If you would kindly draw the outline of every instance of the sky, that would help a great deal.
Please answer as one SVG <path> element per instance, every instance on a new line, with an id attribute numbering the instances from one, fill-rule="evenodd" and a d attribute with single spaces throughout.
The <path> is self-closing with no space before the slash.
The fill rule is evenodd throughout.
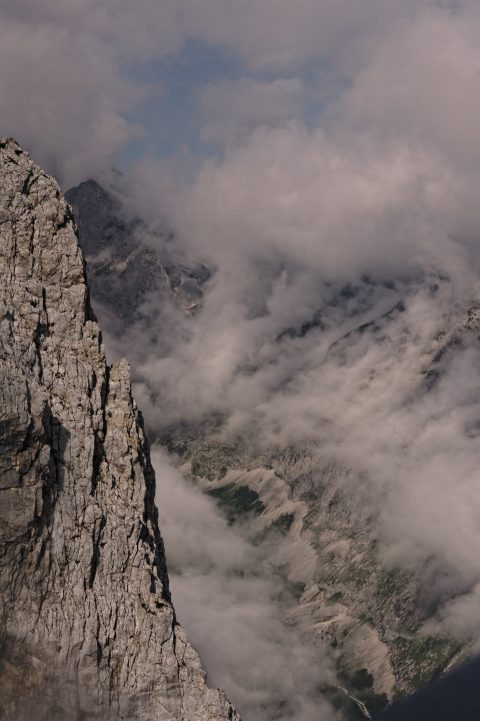
<path id="1" fill-rule="evenodd" d="M 147 321 L 127 330 L 122 340 L 110 339 L 111 349 L 129 353 L 135 370 L 136 395 L 151 427 L 223 413 L 227 438 L 251 432 L 262 446 L 315 443 L 323 456 L 351 468 L 344 484 L 375 517 L 386 563 L 429 568 L 428 588 L 440 605 L 434 631 L 453 633 L 461 640 L 480 640 L 478 445 L 480 415 L 478 331 L 462 331 L 469 309 L 479 304 L 480 236 L 480 5 L 474 0 L 195 0 L 0 0 L 0 134 L 13 136 L 67 188 L 90 177 L 105 178 L 112 167 L 123 170 L 128 188 L 127 206 L 153 226 L 166 220 L 174 230 L 179 251 L 194 262 L 206 262 L 213 272 L 201 311 L 192 318 L 158 312 L 154 298 L 145 310 Z M 302 335 L 297 329 L 320 314 L 316 330 Z M 201 591 L 179 579 L 187 599 Z M 252 552 L 238 540 L 231 557 Z M 272 590 L 267 579 L 262 619 Z M 274 628 L 266 646 L 278 638 Z"/>
<path id="2" fill-rule="evenodd" d="M 439 147 L 460 154 L 475 134 L 477 39 L 475 30 L 478 12 L 475 2 L 430 2 L 426 0 L 339 0 L 304 0 L 294 5 L 283 0 L 250 0 L 240 3 L 235 0 L 139 0 L 134 7 L 123 0 L 67 0 L 61 4 L 52 0 L 1 0 L 0 17 L 3 75 L 0 88 L 3 132 L 14 134 L 70 185 L 113 162 L 124 166 L 141 157 L 170 158 L 187 153 L 200 163 L 207 157 L 221 158 L 240 146 L 258 129 L 325 130 L 332 134 L 374 134 Z M 461 137 L 451 128 L 452 115 L 462 132 Z M 461 117 L 454 111 L 466 102 Z"/>

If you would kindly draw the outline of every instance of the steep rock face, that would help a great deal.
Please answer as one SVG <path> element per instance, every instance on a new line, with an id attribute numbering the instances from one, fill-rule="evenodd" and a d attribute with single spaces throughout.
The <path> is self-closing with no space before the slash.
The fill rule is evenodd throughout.
<path id="1" fill-rule="evenodd" d="M 73 208 L 78 226 L 79 242 L 88 264 L 88 280 L 94 302 L 108 311 L 109 332 L 121 333 L 124 328 L 138 318 L 143 305 L 152 299 L 157 309 L 172 302 L 186 313 L 194 313 L 202 299 L 202 286 L 211 274 L 204 265 L 190 265 L 178 259 L 174 253 L 171 234 L 166 230 L 153 232 L 140 218 L 131 215 L 119 200 L 93 180 L 88 180 L 66 192 L 66 198 Z"/>
<path id="2" fill-rule="evenodd" d="M 123 361 L 107 367 L 100 332 L 90 308 L 82 255 L 78 246 L 73 217 L 55 182 L 41 171 L 14 141 L 8 138 L 0 143 L 0 438 L 0 717 L 6 719 L 135 719 L 163 721 L 177 719 L 215 721 L 238 718 L 222 692 L 209 689 L 198 658 L 177 623 L 170 598 L 163 546 L 154 503 L 155 481 L 141 419 L 131 395 L 128 365 Z"/>

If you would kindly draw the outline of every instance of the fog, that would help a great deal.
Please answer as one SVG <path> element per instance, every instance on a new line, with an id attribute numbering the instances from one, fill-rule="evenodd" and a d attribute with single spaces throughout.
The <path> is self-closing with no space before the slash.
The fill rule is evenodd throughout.
<path id="1" fill-rule="evenodd" d="M 256 719 L 260 721 L 294 719 L 309 721 L 313 718 L 330 719 L 334 717 L 332 710 L 324 700 L 320 688 L 335 680 L 332 661 L 308 639 L 303 638 L 298 630 L 286 627 L 283 621 L 280 596 L 285 594 L 284 582 L 278 578 L 258 547 L 254 546 L 240 529 L 232 529 L 218 512 L 214 502 L 188 483 L 172 465 L 162 450 L 154 449 L 153 460 L 157 478 L 157 502 L 161 527 L 166 544 L 171 588 L 179 621 L 185 626 L 209 673 L 208 678 L 211 684 L 228 690 L 229 696 L 245 719 Z"/>
<path id="2" fill-rule="evenodd" d="M 295 309 L 304 308 L 300 320 L 291 313 L 288 297 L 309 287 L 301 280 L 290 288 L 282 273 L 269 287 L 266 304 L 271 310 L 255 316 L 235 298 L 229 303 L 225 295 L 211 307 L 217 290 L 214 286 L 199 317 L 185 321 L 177 343 L 164 354 L 158 344 L 151 344 L 149 360 L 144 362 L 145 346 L 138 357 L 136 393 L 152 427 L 163 428 L 176 421 L 200 421 L 219 411 L 226 419 L 219 440 L 251 439 L 254 448 L 272 449 L 297 443 L 313 443 L 322 459 L 348 465 L 351 494 L 376 517 L 386 563 L 415 567 L 429 560 L 438 568 L 438 597 L 472 588 L 474 593 L 461 602 L 463 608 L 477 607 L 478 564 L 476 539 L 480 512 L 477 490 L 480 393 L 477 378 L 480 356 L 478 330 L 462 330 L 474 298 L 475 284 L 462 288 L 468 270 L 457 283 L 451 278 L 434 275 L 391 284 L 360 282 L 343 297 L 338 285 L 317 286 L 324 294 L 317 297 L 323 323 L 303 336 L 281 332 L 312 317 L 314 305 L 294 303 Z M 462 627 L 462 637 L 479 632 L 474 610 L 455 621 L 458 600 L 442 612 L 442 623 L 455 633 Z M 157 395 L 151 404 L 151 390 Z"/>
<path id="3" fill-rule="evenodd" d="M 289 117 L 292 94 L 302 89 L 283 86 L 284 104 L 271 101 L 272 115 L 248 132 L 248 92 L 252 97 L 251 118 L 262 111 L 255 99 L 259 87 L 240 86 L 241 112 L 232 112 L 231 129 L 219 110 L 221 97 L 230 108 L 232 85 L 207 89 L 202 99 L 202 119 L 208 104 L 221 120 L 222 156 L 205 161 L 191 184 L 179 188 L 166 167 L 148 160 L 137 165 L 135 199 L 147 218 L 158 188 L 183 250 L 214 268 L 202 311 L 193 319 L 176 319 L 169 329 L 167 343 L 142 344 L 142 326 L 131 332 L 143 349 L 138 360 L 138 391 L 147 407 L 151 386 L 159 393 L 147 413 L 154 424 L 200 419 L 219 411 L 227 419 L 223 433 L 229 440 L 250 431 L 266 448 L 306 440 L 316 443 L 323 456 L 350 465 L 352 490 L 376 515 L 386 562 L 415 565 L 428 561 L 435 566 L 433 594 L 467 594 L 444 607 L 438 620 L 444 630 L 476 637 L 479 574 L 476 565 L 479 517 L 477 454 L 479 348 L 476 329 L 463 330 L 468 311 L 478 303 L 479 220 L 476 190 L 480 182 L 475 123 L 480 51 L 474 30 L 478 25 L 477 9 L 469 2 L 448 8 L 426 3 L 411 18 L 396 18 L 363 56 L 347 87 L 334 93 L 316 128 Z M 290 332 L 316 317 L 322 320 L 309 334 Z M 203 131 L 215 135 L 213 120 L 207 117 Z M 371 322 L 365 331 L 351 332 Z"/>

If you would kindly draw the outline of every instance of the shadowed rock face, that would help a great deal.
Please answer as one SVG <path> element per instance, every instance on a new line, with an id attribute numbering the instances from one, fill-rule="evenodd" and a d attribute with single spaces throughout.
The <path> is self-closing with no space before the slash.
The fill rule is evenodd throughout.
<path id="1" fill-rule="evenodd" d="M 108 330 L 120 335 L 125 327 L 142 317 L 142 305 L 153 302 L 158 313 L 164 305 L 170 304 L 188 314 L 194 313 L 201 304 L 203 295 L 202 287 L 211 275 L 207 266 L 187 264 L 176 256 L 172 234 L 166 230 L 154 232 L 139 218 L 131 215 L 118 199 L 106 191 L 95 180 L 88 180 L 66 192 L 66 198 L 73 208 L 78 228 L 79 242 L 86 259 L 88 280 L 94 303 L 99 309 L 99 316 L 108 309 Z"/>
<path id="2" fill-rule="evenodd" d="M 155 481 L 141 419 L 131 395 L 129 369 L 124 360 L 107 367 L 98 326 L 91 312 L 82 257 L 71 212 L 56 183 L 42 172 L 12 139 L 0 142 L 0 664 L 0 718 L 32 721 L 59 719 L 206 720 L 239 719 L 222 692 L 208 689 L 200 662 L 176 621 L 170 597 L 163 545 L 158 526 L 154 497 Z"/>

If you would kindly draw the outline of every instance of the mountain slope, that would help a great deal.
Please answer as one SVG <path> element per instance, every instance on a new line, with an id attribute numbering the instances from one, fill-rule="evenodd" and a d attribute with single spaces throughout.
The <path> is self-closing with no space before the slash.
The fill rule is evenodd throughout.
<path id="1" fill-rule="evenodd" d="M 125 360 L 107 366 L 100 331 L 91 311 L 82 255 L 78 245 L 73 217 L 57 186 L 11 138 L 0 142 L 0 435 L 1 439 L 0 508 L 0 714 L 3 719 L 56 719 L 136 719 L 162 721 L 203 719 L 213 721 L 238 718 L 222 692 L 209 689 L 197 655 L 177 623 L 170 597 L 164 552 L 154 501 L 155 482 L 141 416 L 131 395 L 129 369 Z"/>
<path id="2" fill-rule="evenodd" d="M 144 304 L 151 298 L 158 308 L 172 301 L 186 312 L 194 312 L 202 298 L 202 286 L 209 276 L 209 270 L 204 266 L 192 267 L 179 260 L 174 254 L 171 247 L 171 239 L 167 231 L 153 233 L 142 220 L 127 213 L 119 200 L 93 180 L 88 180 L 66 192 L 66 198 L 73 208 L 77 219 L 80 245 L 88 264 L 89 284 L 95 302 L 110 310 L 109 321 L 110 331 L 121 332 L 124 327 L 136 319 Z M 115 305 L 110 301 L 115 297 Z"/>
<path id="3" fill-rule="evenodd" d="M 384 563 L 374 521 L 368 519 L 344 487 L 345 469 L 327 461 L 314 447 L 300 446 L 256 451 L 252 442 L 224 443 L 218 430 L 181 430 L 166 438 L 170 451 L 180 459 L 182 472 L 207 493 L 217 499 L 231 521 L 248 527 L 251 537 L 264 548 L 265 556 L 283 575 L 298 600 L 285 611 L 288 623 L 298 625 L 336 658 L 339 683 L 364 704 L 372 715 L 399 696 L 413 692 L 448 667 L 461 654 L 462 646 L 451 637 L 427 633 L 422 626 L 436 611 L 425 596 L 421 576 L 429 570 L 422 566 L 412 570 Z M 335 700 L 344 705 L 342 695 Z"/>
<path id="4" fill-rule="evenodd" d="M 449 555 L 457 534 L 448 509 L 453 500 L 468 499 L 470 493 L 456 493 L 457 470 L 447 452 L 466 454 L 476 469 L 476 370 L 480 349 L 477 308 L 470 293 L 457 292 L 453 278 L 431 271 L 417 276 L 374 280 L 364 277 L 345 283 L 319 281 L 311 305 L 290 308 L 285 283 L 275 297 L 284 313 L 275 318 L 271 307 L 253 304 L 245 320 L 227 312 L 225 326 L 215 324 L 223 306 L 209 301 L 223 280 L 215 276 L 201 310 L 180 328 L 177 345 L 160 349 L 154 340 L 162 326 L 155 315 L 139 329 L 137 346 L 121 340 L 117 343 L 134 362 L 147 405 L 151 430 L 162 438 L 184 475 L 216 501 L 231 523 L 240 525 L 258 545 L 265 560 L 281 574 L 296 603 L 285 609 L 286 622 L 301 626 L 315 643 L 337 661 L 338 685 L 360 702 L 347 713 L 373 713 L 400 696 L 411 693 L 470 654 L 472 635 L 452 633 L 452 625 L 440 623 L 444 606 L 473 587 L 472 579 L 457 578 Z M 250 298 L 268 294 L 269 277 L 252 269 Z M 170 401 L 173 413 L 157 414 L 159 399 Z M 387 521 L 400 520 L 394 534 L 385 526 Z M 445 534 L 438 532 L 439 520 L 452 526 Z M 430 510 L 445 500 L 432 524 Z M 114 292 L 107 299 L 109 308 L 117 306 Z M 340 691 L 336 700 L 343 706 L 346 692 Z M 448 422 L 458 418 L 458 427 Z"/>

